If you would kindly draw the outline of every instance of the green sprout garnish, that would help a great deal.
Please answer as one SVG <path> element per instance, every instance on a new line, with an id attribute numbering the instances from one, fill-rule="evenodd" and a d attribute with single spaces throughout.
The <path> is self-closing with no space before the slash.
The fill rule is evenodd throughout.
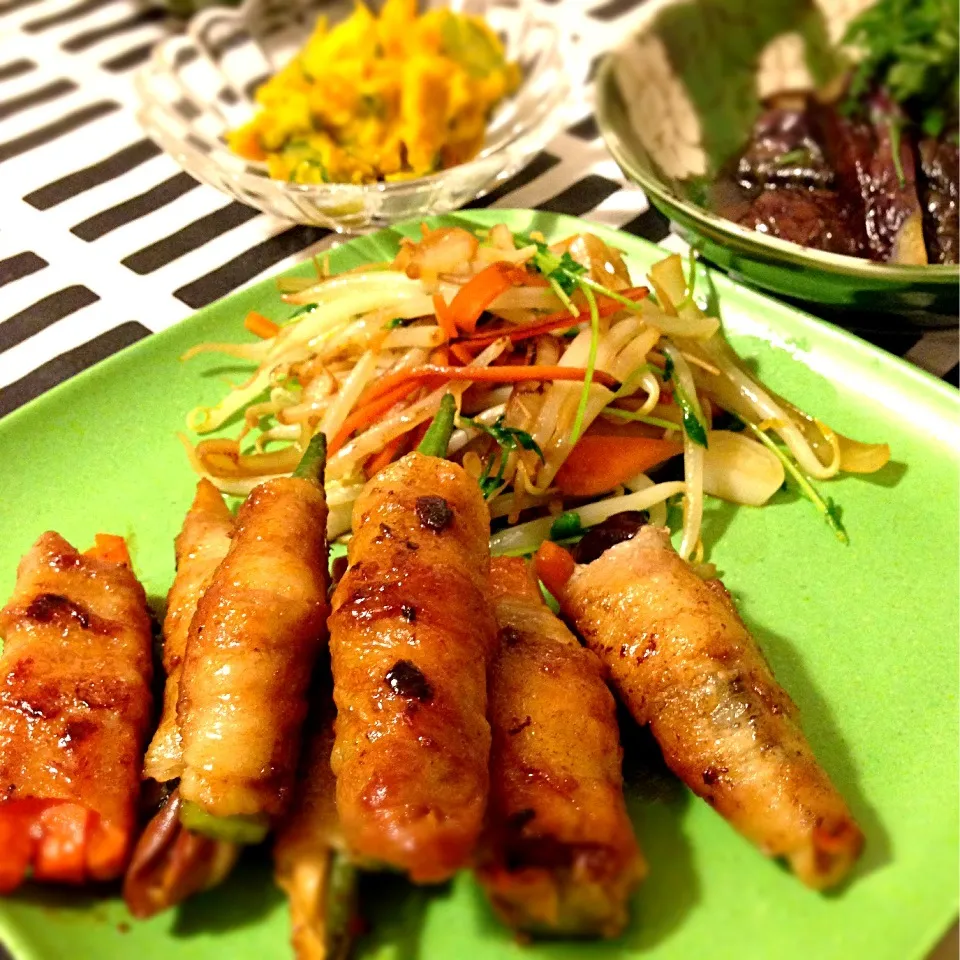
<path id="1" fill-rule="evenodd" d="M 812 503 L 841 543 L 849 544 L 849 537 L 841 519 L 840 509 L 831 497 L 824 498 L 816 489 L 810 477 L 803 473 L 790 457 L 762 430 L 758 426 L 745 421 L 746 428 L 780 460 L 785 470 L 794 480 L 801 494 Z"/>

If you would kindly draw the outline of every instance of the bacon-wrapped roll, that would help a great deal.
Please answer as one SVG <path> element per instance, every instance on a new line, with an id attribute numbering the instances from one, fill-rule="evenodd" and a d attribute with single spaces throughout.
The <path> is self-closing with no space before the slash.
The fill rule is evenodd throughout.
<path id="1" fill-rule="evenodd" d="M 801 881 L 817 890 L 837 883 L 846 875 L 861 850 L 863 837 L 846 804 L 818 762 L 800 728 L 796 706 L 778 684 L 720 580 L 702 581 L 674 551 L 665 528 L 643 527 L 634 538 L 613 546 L 588 565 L 578 567 L 559 592 L 561 605 L 587 643 L 607 665 L 616 688 L 638 723 L 649 724 L 671 769 L 767 855 L 785 858 Z"/>
<path id="2" fill-rule="evenodd" d="M 163 665 L 166 675 L 160 723 L 152 739 L 144 761 L 144 776 L 162 783 L 177 778 L 181 766 L 179 729 L 177 721 L 177 705 L 180 678 L 191 622 L 200 599 L 229 548 L 234 529 L 234 520 L 219 491 L 205 478 L 197 484 L 195 497 L 175 542 L 176 574 L 167 598 L 167 610 L 163 625 Z"/>
<path id="3" fill-rule="evenodd" d="M 176 574 L 167 599 L 167 610 L 163 625 L 163 662 L 166 673 L 161 719 L 144 759 L 144 777 L 166 784 L 176 780 L 181 764 L 181 746 L 177 712 L 180 675 L 190 627 L 198 603 L 219 565 L 228 552 L 235 522 L 219 491 L 207 480 L 202 478 L 175 544 Z M 140 836 L 125 876 L 123 894 L 130 912 L 138 918 L 148 917 L 222 881 L 231 869 L 239 854 L 236 845 L 202 836 L 184 828 L 179 819 L 181 806 L 179 791 L 175 787 Z"/>
<path id="4" fill-rule="evenodd" d="M 329 624 L 335 700 L 338 712 L 332 764 L 337 778 L 337 806 L 350 851 L 363 860 L 390 865 L 407 872 L 415 882 L 437 882 L 449 877 L 469 860 L 481 829 L 488 788 L 489 728 L 486 717 L 486 673 L 497 630 L 489 602 L 489 514 L 476 482 L 456 464 L 414 452 L 378 472 L 355 503 L 349 567 L 334 594 Z"/>
<path id="5" fill-rule="evenodd" d="M 314 439 L 294 477 L 269 480 L 254 489 L 240 509 L 231 546 L 203 595 L 192 620 L 182 669 L 177 714 L 182 741 L 181 818 L 186 826 L 222 839 L 251 842 L 261 839 L 271 818 L 285 812 L 299 757 L 301 728 L 306 714 L 308 685 L 324 630 L 327 608 L 326 506 L 322 484 L 323 450 L 321 435 Z"/>
<path id="6" fill-rule="evenodd" d="M 546 605 L 526 560 L 496 557 L 491 564 L 491 584 L 501 643 L 489 677 L 489 715 L 493 736 L 488 824 L 478 876 L 498 914 L 512 927 L 533 934 L 617 936 L 627 923 L 629 896 L 645 871 L 624 802 L 619 737 L 614 700 L 604 681 L 600 661 L 582 646 Z"/>
<path id="7" fill-rule="evenodd" d="M 293 946 L 297 960 L 343 960 L 349 952 L 353 936 L 356 899 L 356 869 L 348 858 L 336 808 L 335 779 L 330 763 L 334 740 L 335 713 L 331 693 L 332 684 L 328 676 L 315 685 L 301 772 L 293 803 L 279 830 L 274 847 L 275 879 L 289 897 Z"/>
<path id="8" fill-rule="evenodd" d="M 9 892 L 21 882 L 29 868 L 35 880 L 74 883 L 114 878 L 122 872 L 132 843 L 139 792 L 141 760 L 151 718 L 151 625 L 143 588 L 128 566 L 80 554 L 56 532 L 44 533 L 21 561 L 13 597 L 0 614 L 0 632 L 5 640 L 0 669 L 0 892 Z"/>

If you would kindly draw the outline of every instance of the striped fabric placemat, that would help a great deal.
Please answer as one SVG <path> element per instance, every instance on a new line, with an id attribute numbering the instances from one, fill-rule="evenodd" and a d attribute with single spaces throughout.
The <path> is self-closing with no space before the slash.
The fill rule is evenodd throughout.
<path id="1" fill-rule="evenodd" d="M 317 252 L 332 240 L 325 229 L 286 224 L 233 201 L 192 179 L 143 134 L 135 119 L 134 70 L 148 58 L 152 44 L 178 28 L 158 4 L 136 0 L 0 0 L 0 200 L 4 214 L 0 232 L 0 417 L 94 363 L 244 285 Z M 511 208 L 529 207 L 581 216 L 679 249 L 683 246 L 638 188 L 627 183 L 603 146 L 592 112 L 590 84 L 571 113 L 571 123 L 525 169 L 475 205 Z M 638 0 L 544 0 L 542 7 L 578 36 L 594 73 L 601 54 L 620 38 L 623 22 Z M 955 384 L 959 375 L 957 331 L 922 332 L 902 324 L 886 328 L 867 317 L 858 333 Z"/>

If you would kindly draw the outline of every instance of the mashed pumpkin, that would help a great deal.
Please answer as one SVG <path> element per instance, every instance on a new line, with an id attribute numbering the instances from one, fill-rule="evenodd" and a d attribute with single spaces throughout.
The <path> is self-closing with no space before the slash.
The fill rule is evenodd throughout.
<path id="1" fill-rule="evenodd" d="M 482 19 L 438 8 L 418 16 L 415 0 L 387 0 L 378 18 L 360 1 L 349 18 L 330 29 L 322 17 L 304 48 L 288 64 L 257 91 L 256 100 L 261 108 L 251 121 L 228 135 L 229 148 L 246 159 L 266 162 L 271 177 L 298 183 L 342 182 L 356 184 L 407 179 L 426 175 L 467 161 L 480 152 L 488 120 L 498 103 L 517 88 L 520 78 L 519 66 L 507 62 L 501 42 Z"/>

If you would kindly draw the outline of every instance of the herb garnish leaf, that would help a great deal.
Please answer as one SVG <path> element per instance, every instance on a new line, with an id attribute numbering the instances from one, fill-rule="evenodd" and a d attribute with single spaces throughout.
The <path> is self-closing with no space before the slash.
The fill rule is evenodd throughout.
<path id="1" fill-rule="evenodd" d="M 544 455 L 540 447 L 529 433 L 520 429 L 508 426 L 504 423 L 505 417 L 501 414 L 493 424 L 489 425 L 468 417 L 459 417 L 460 423 L 480 430 L 488 434 L 498 444 L 499 452 L 489 458 L 478 481 L 481 490 L 486 500 L 502 486 L 506 466 L 507 454 L 520 449 L 532 451 L 544 462 Z M 499 463 L 497 474 L 491 475 L 495 461 Z"/>
<path id="2" fill-rule="evenodd" d="M 849 95 L 854 103 L 875 88 L 880 88 L 916 122 L 928 136 L 940 136 L 949 117 L 956 117 L 960 82 L 960 31 L 957 0 L 878 0 L 851 21 L 842 42 L 862 51 L 863 57 L 855 68 L 849 85 Z"/>

